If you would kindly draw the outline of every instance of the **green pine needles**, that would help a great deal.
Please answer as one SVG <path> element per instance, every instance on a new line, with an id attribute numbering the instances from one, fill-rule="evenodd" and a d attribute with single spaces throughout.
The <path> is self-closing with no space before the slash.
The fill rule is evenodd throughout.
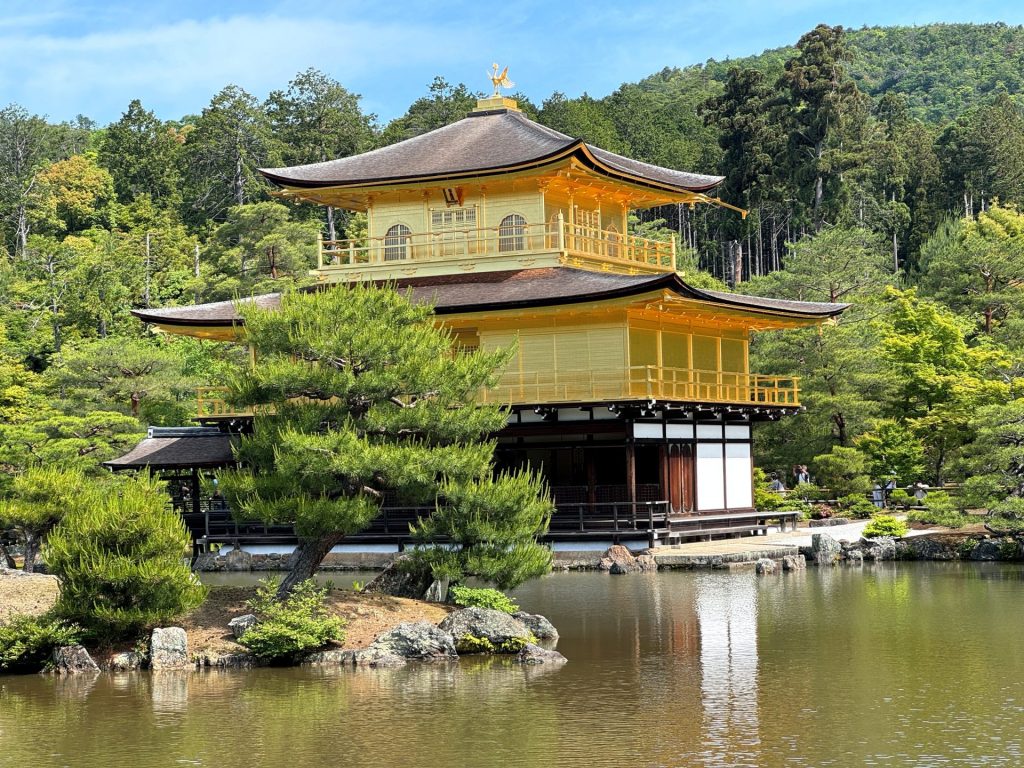
<path id="1" fill-rule="evenodd" d="M 70 511 L 50 535 L 46 555 L 48 566 L 62 581 L 56 613 L 80 624 L 92 637 L 112 640 L 170 620 L 202 603 L 206 591 L 191 572 L 186 558 L 190 541 L 181 518 L 171 509 L 162 483 L 143 475 L 116 484 L 93 482 L 83 484 Z"/>
<path id="2" fill-rule="evenodd" d="M 282 295 L 280 309 L 270 311 L 239 302 L 248 342 L 256 351 L 256 363 L 233 376 L 229 398 L 234 405 L 257 407 L 254 435 L 243 437 L 236 454 L 242 468 L 218 472 L 220 487 L 238 517 L 294 526 L 299 542 L 293 569 L 280 586 L 279 597 L 313 575 L 325 555 L 346 536 L 364 529 L 378 516 L 386 499 L 401 506 L 437 506 L 437 513 L 414 528 L 423 545 L 417 560 L 438 575 L 460 580 L 468 572 L 508 587 L 547 569 L 550 555 L 535 540 L 546 531 L 551 509 L 539 481 L 527 473 L 493 477 L 494 434 L 507 423 L 504 408 L 475 403 L 476 392 L 492 383 L 512 354 L 507 350 L 463 350 L 450 332 L 437 326 L 431 307 L 415 303 L 392 289 L 361 285 Z"/>

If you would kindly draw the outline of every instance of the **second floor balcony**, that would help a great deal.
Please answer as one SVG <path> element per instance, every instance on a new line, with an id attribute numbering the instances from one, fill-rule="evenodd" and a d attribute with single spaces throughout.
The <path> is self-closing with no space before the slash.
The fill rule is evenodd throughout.
<path id="1" fill-rule="evenodd" d="M 416 233 L 402 227 L 392 227 L 386 236 L 344 240 L 322 240 L 317 272 L 324 279 L 341 278 L 346 274 L 379 274 L 386 277 L 425 271 L 435 272 L 472 268 L 498 269 L 513 265 L 550 266 L 565 264 L 626 273 L 674 272 L 676 261 L 675 242 L 651 240 L 615 231 L 570 223 L 558 216 L 546 224 L 529 224 L 519 221 L 497 227 L 472 229 L 448 229 L 438 232 Z"/>
<path id="2" fill-rule="evenodd" d="M 634 366 L 624 370 L 608 370 L 508 372 L 502 375 L 495 387 L 481 391 L 477 397 L 480 402 L 514 406 L 523 405 L 617 403 L 635 401 L 655 401 L 700 404 L 745 405 L 792 408 L 800 405 L 799 379 L 795 377 L 648 366 Z M 225 387 L 206 387 L 198 391 L 198 418 L 224 418 L 253 415 L 252 410 L 236 410 L 224 401 Z"/>

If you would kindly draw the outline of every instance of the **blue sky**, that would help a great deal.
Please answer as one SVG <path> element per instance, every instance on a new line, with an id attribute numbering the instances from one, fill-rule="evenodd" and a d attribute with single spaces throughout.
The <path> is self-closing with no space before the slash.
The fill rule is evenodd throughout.
<path id="1" fill-rule="evenodd" d="M 585 91 L 597 97 L 666 67 L 744 56 L 794 42 L 818 22 L 848 26 L 1000 21 L 1024 24 L 1024 2 L 861 0 L 734 0 L 730 2 L 545 1 L 465 2 L 298 0 L 139 2 L 79 0 L 0 0 L 0 105 L 13 102 L 58 121 L 84 114 L 104 124 L 118 118 L 133 97 L 165 119 L 198 112 L 221 87 L 233 82 L 261 98 L 310 66 L 320 68 L 363 97 L 363 107 L 385 121 L 403 113 L 410 102 L 424 93 L 435 74 L 480 90 L 487 88 L 485 73 L 492 61 L 508 64 L 517 88 L 538 102 L 557 90 L 575 97 Z"/>

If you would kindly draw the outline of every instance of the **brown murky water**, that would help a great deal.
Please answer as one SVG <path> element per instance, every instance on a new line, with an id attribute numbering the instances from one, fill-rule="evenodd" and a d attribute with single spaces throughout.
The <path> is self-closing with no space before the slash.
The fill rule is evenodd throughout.
<path id="1" fill-rule="evenodd" d="M 118 676 L 65 680 L 34 676 L 0 678 L 0 766 L 218 766 L 471 766 L 1018 766 L 1024 762 L 1024 570 L 1010 565 L 895 564 L 758 578 L 752 575 L 670 573 L 621 577 L 587 574 L 552 575 L 517 591 L 524 609 L 545 613 L 558 625 L 569 664 L 558 671 L 465 661 L 453 666 L 360 672 L 304 669 Z"/>

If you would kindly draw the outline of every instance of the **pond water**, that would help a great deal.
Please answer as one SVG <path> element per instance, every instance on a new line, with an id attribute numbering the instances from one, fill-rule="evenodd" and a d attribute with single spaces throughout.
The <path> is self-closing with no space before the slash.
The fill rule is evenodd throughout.
<path id="1" fill-rule="evenodd" d="M 525 609 L 549 615 L 563 635 L 558 648 L 571 660 L 561 669 L 509 667 L 497 660 L 357 673 L 338 669 L 262 669 L 244 672 L 138 674 L 62 680 L 39 676 L 0 677 L 0 766 L 218 766 L 623 766 L 1018 766 L 1024 761 L 1024 571 L 1017 566 L 969 564 L 882 564 L 861 569 L 840 568 L 768 577 L 721 573 L 667 573 L 617 577 L 595 574 L 557 574 L 524 586 L 515 593 Z"/>

